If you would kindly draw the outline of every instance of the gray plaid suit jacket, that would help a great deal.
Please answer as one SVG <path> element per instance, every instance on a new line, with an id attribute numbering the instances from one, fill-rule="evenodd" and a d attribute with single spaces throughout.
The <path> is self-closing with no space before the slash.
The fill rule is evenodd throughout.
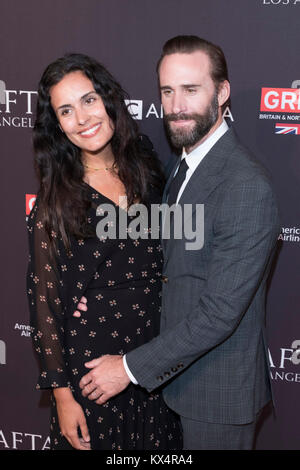
<path id="1" fill-rule="evenodd" d="M 259 410 L 271 399 L 271 395 L 264 327 L 266 283 L 279 231 L 279 220 L 276 200 L 268 178 L 261 166 L 238 141 L 232 129 L 229 129 L 206 155 L 191 177 L 180 199 L 179 204 L 204 204 L 204 245 L 201 250 L 185 250 L 185 239 L 163 240 L 164 262 L 162 298 L 161 333 L 148 343 L 126 354 L 128 366 L 140 385 L 151 391 L 162 385 L 166 403 L 180 415 L 202 421 L 229 424 L 244 424 L 252 421 Z M 167 181 L 166 192 L 174 174 L 175 168 Z"/>

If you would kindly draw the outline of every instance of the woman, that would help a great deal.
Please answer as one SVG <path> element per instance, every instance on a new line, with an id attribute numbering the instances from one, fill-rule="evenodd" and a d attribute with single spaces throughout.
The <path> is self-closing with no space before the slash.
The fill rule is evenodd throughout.
<path id="1" fill-rule="evenodd" d="M 157 240 L 149 238 L 133 238 L 96 237 L 96 226 L 102 214 L 95 211 L 100 204 L 109 204 L 124 219 L 125 211 L 136 202 L 148 205 L 160 202 L 163 180 L 158 162 L 152 150 L 147 149 L 138 135 L 137 127 L 124 102 L 125 94 L 121 87 L 101 64 L 83 54 L 69 54 L 48 65 L 39 84 L 37 114 L 34 130 L 35 160 L 40 186 L 36 203 L 29 218 L 30 262 L 28 272 L 28 292 L 31 315 L 32 335 L 42 368 L 37 388 L 53 389 L 51 424 L 51 449 L 181 449 L 181 436 L 177 417 L 165 405 L 160 394 L 149 394 L 141 388 L 131 384 L 123 393 L 101 406 L 82 396 L 79 384 L 81 377 L 87 373 L 84 363 L 103 354 L 122 354 L 150 340 L 159 331 L 161 249 Z M 83 294 L 88 301 L 89 311 L 79 319 L 72 314 Z"/>

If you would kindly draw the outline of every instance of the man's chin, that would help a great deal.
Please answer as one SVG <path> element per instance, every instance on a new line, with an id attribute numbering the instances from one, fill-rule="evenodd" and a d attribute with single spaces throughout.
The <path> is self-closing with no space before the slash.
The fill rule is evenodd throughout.
<path id="1" fill-rule="evenodd" d="M 191 138 L 191 134 L 193 133 L 194 127 L 193 125 L 181 125 L 183 126 L 178 126 L 175 128 L 169 128 L 169 135 L 171 139 L 172 142 L 182 141 L 183 142 L 189 141 Z"/>
<path id="2" fill-rule="evenodd" d="M 190 145 L 190 139 L 187 138 L 181 134 L 179 135 L 174 133 L 170 135 L 170 139 L 172 144 L 175 148 L 181 149 L 184 147 L 189 147 Z"/>

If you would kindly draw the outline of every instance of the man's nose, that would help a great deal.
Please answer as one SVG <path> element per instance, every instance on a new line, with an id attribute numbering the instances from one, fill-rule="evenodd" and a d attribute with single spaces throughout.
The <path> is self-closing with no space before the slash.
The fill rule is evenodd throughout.
<path id="1" fill-rule="evenodd" d="M 176 93 L 173 95 L 172 104 L 172 113 L 177 114 L 184 112 L 186 112 L 187 108 L 186 107 L 186 103 L 184 97 L 181 93 Z"/>

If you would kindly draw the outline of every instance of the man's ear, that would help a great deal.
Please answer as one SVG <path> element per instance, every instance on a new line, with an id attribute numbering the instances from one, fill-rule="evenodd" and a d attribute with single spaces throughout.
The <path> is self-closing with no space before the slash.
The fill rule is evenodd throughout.
<path id="1" fill-rule="evenodd" d="M 224 80 L 221 84 L 220 82 L 218 93 L 218 103 L 220 107 L 229 99 L 230 95 L 230 83 L 226 80 Z"/>

